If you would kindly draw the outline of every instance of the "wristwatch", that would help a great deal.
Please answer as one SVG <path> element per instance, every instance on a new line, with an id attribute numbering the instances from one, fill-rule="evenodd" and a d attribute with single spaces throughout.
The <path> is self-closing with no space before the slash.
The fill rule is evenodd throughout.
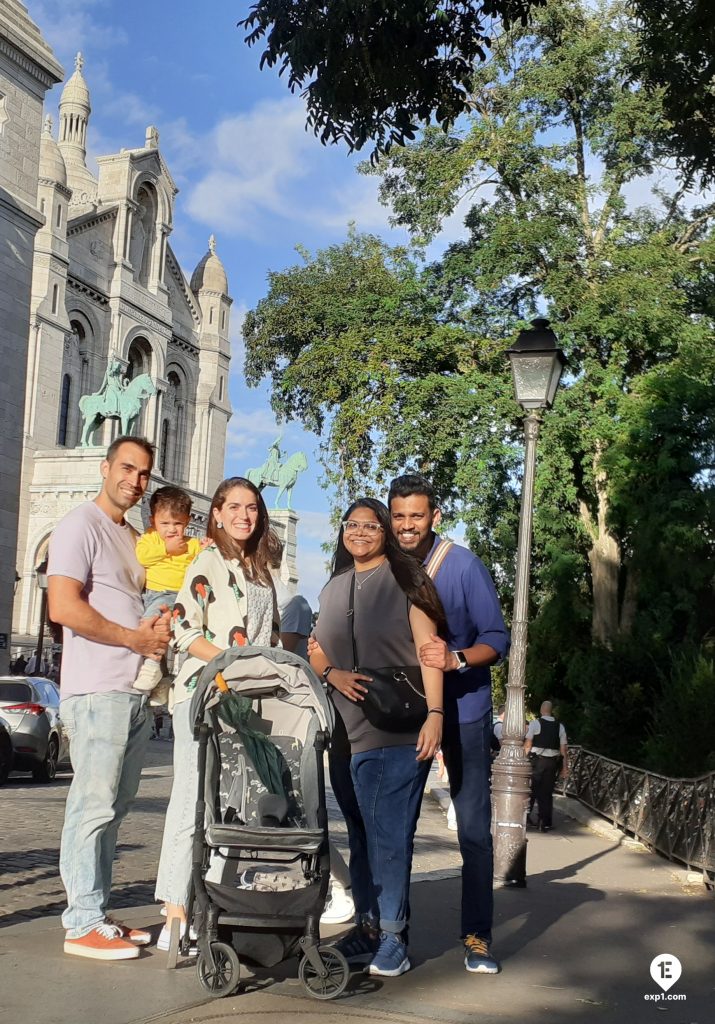
<path id="1" fill-rule="evenodd" d="M 329 673 L 333 670 L 334 666 L 328 665 L 321 674 L 321 676 L 325 684 L 328 684 L 329 680 L 328 679 Z"/>
<path id="2" fill-rule="evenodd" d="M 451 652 L 457 659 L 458 663 L 457 671 L 462 672 L 469 668 L 468 662 L 462 650 L 456 650 Z"/>

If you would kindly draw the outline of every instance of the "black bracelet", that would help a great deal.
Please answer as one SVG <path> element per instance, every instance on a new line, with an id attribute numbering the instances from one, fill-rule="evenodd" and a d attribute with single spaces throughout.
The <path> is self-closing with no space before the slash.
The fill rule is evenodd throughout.
<path id="1" fill-rule="evenodd" d="M 333 670 L 334 666 L 328 665 L 321 674 L 321 676 L 325 683 L 329 683 L 328 677 L 330 672 Z"/>
<path id="2" fill-rule="evenodd" d="M 436 708 L 430 708 L 432 709 L 428 709 L 427 715 L 434 713 L 441 715 L 444 717 L 444 712 L 442 709 Z"/>

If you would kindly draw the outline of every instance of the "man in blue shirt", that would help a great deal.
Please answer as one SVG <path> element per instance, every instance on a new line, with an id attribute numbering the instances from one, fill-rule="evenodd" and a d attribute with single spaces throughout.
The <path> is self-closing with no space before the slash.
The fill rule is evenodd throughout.
<path id="1" fill-rule="evenodd" d="M 491 829 L 490 756 L 492 722 L 490 666 L 507 656 L 509 639 L 492 579 L 482 561 L 464 547 L 451 545 L 433 580 L 446 614 L 449 635 L 444 639 L 434 635 L 420 650 L 421 663 L 444 670 L 445 717 L 442 749 L 457 819 L 458 835 L 463 862 L 461 925 L 467 971 L 478 973 L 498 973 L 500 968 L 490 951 L 493 910 L 493 858 Z M 424 477 L 409 473 L 391 481 L 388 499 L 393 531 L 402 550 L 427 563 L 440 541 L 434 531 L 441 517 L 431 485 Z"/>

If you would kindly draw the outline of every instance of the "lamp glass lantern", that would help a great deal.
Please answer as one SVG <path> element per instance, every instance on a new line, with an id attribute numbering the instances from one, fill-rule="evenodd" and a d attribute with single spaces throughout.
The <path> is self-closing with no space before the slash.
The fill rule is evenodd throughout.
<path id="1" fill-rule="evenodd" d="M 533 320 L 532 329 L 522 330 L 513 346 L 507 351 L 510 359 L 514 384 L 516 401 L 526 410 L 551 407 L 566 361 L 564 354 L 556 345 L 557 338 L 546 319 Z"/>
<path id="2" fill-rule="evenodd" d="M 47 573 L 48 561 L 46 557 L 40 564 L 36 566 L 35 571 L 37 584 L 40 590 L 46 591 L 48 586 Z"/>

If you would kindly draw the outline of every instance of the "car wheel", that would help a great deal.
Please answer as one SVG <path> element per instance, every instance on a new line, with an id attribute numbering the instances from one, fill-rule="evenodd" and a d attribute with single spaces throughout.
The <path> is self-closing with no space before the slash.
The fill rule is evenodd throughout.
<path id="1" fill-rule="evenodd" d="M 57 771 L 57 763 L 59 751 L 59 745 L 56 736 L 51 736 L 48 741 L 46 753 L 43 763 L 33 770 L 33 779 L 37 782 L 50 782 L 55 779 Z"/>
<path id="2" fill-rule="evenodd" d="M 12 769 L 13 761 L 13 751 L 10 738 L 6 732 L 2 731 L 0 733 L 0 785 L 3 785 L 7 780 Z"/>

